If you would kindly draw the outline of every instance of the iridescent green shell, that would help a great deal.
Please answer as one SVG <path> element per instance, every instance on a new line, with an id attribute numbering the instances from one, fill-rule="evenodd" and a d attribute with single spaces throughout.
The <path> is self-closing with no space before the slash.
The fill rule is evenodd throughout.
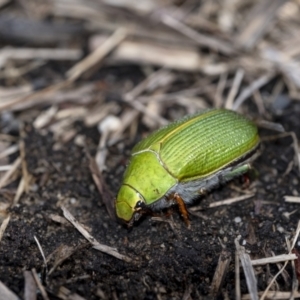
<path id="1" fill-rule="evenodd" d="M 223 109 L 213 109 L 204 111 L 192 116 L 189 116 L 160 129 L 150 135 L 135 146 L 132 151 L 133 156 L 140 151 L 151 150 L 158 154 L 167 171 L 180 181 L 188 181 L 205 177 L 223 168 L 229 164 L 243 156 L 257 146 L 259 142 L 259 137 L 257 131 L 257 127 L 248 119 L 232 111 Z"/>

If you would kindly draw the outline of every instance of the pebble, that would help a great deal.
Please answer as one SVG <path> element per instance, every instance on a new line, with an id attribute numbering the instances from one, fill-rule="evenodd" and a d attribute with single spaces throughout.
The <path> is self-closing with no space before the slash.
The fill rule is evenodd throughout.
<path id="1" fill-rule="evenodd" d="M 242 221 L 241 217 L 235 217 L 234 220 L 235 223 L 240 223 Z"/>

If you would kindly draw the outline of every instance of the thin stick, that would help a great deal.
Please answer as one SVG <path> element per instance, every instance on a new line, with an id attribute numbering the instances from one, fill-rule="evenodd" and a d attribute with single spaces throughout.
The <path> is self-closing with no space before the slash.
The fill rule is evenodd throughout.
<path id="1" fill-rule="evenodd" d="M 31 271 L 23 271 L 25 284 L 24 289 L 24 300 L 36 300 L 37 296 L 36 294 L 37 286 L 34 278 Z"/>
<path id="2" fill-rule="evenodd" d="M 8 215 L 3 221 L 0 227 L 0 243 L 1 241 L 3 236 L 8 224 L 10 220 L 10 215 Z"/>
<path id="3" fill-rule="evenodd" d="M 271 263 L 275 263 L 292 260 L 298 259 L 297 258 L 296 254 L 281 254 L 283 255 L 279 255 L 265 258 L 253 260 L 251 260 L 252 265 L 254 266 L 258 265 L 262 265 Z"/>
<path id="4" fill-rule="evenodd" d="M 174 18 L 168 15 L 163 15 L 161 18 L 162 23 L 176 30 L 186 36 L 197 42 L 199 45 L 211 48 L 213 50 L 221 52 L 227 55 L 231 55 L 235 53 L 236 53 L 235 49 L 224 41 L 221 41 L 211 37 L 199 33 L 193 29 Z"/>
<path id="5" fill-rule="evenodd" d="M 0 154 L 0 159 L 1 159 L 14 153 L 18 151 L 19 147 L 20 146 L 16 144 L 14 145 L 13 145 L 7 148 L 3 151 Z"/>
<path id="6" fill-rule="evenodd" d="M 23 193 L 24 193 L 25 189 L 25 180 L 23 175 L 20 181 L 18 186 L 17 191 L 13 200 L 13 202 L 12 206 L 15 206 L 18 202 Z"/>
<path id="7" fill-rule="evenodd" d="M 3 284 L 1 280 L 0 282 L 0 296 L 1 300 L 19 300 L 19 298 L 14 294 L 16 293 L 14 293 Z"/>
<path id="8" fill-rule="evenodd" d="M 255 194 L 246 194 L 248 195 L 237 196 L 239 197 L 230 198 L 215 202 L 210 204 L 209 207 L 210 208 L 216 207 L 224 205 L 230 205 L 234 203 L 238 202 L 251 198 L 255 196 Z M 201 206 L 194 206 L 196 207 L 192 207 L 188 210 L 194 211 L 201 210 L 204 208 Z"/>
<path id="9" fill-rule="evenodd" d="M 277 75 L 275 71 L 262 75 L 262 76 L 253 82 L 246 88 L 242 91 L 233 104 L 232 109 L 236 111 L 246 99 L 252 95 L 255 90 L 257 90 L 268 83 L 269 81 Z"/>
<path id="10" fill-rule="evenodd" d="M 290 298 L 292 294 L 291 292 L 274 291 L 270 291 L 266 294 L 266 298 L 269 299 L 275 300 L 292 299 Z M 251 295 L 250 294 L 246 294 L 242 296 L 242 300 L 249 300 L 251 299 Z M 295 298 L 300 298 L 300 292 L 297 292 L 293 294 Z M 259 296 L 263 295 L 263 292 L 259 292 L 258 294 Z"/>
<path id="11" fill-rule="evenodd" d="M 83 52 L 79 49 L 47 49 L 25 48 L 20 49 L 16 48 L 5 48 L 0 51 L 0 67 L 3 67 L 7 61 L 12 59 L 19 60 L 29 60 L 33 59 L 52 60 L 75 60 L 79 59 Z"/>
<path id="12" fill-rule="evenodd" d="M 7 183 L 10 178 L 14 173 L 20 165 L 21 163 L 21 157 L 18 157 L 13 164 L 11 169 L 7 171 L 4 175 L 0 180 L 0 188 L 3 188 Z"/>
<path id="13" fill-rule="evenodd" d="M 216 108 L 220 108 L 223 104 L 223 93 L 226 86 L 227 79 L 228 77 L 228 73 L 226 72 L 221 74 L 217 85 L 215 97 L 214 96 L 215 102 L 214 100 L 215 106 Z"/>
<path id="14" fill-rule="evenodd" d="M 239 68 L 236 73 L 235 76 L 234 81 L 225 103 L 225 108 L 230 109 L 232 109 L 233 103 L 241 84 L 243 78 L 245 73 L 243 69 Z"/>
<path id="15" fill-rule="evenodd" d="M 21 130 L 20 134 L 22 138 L 19 143 L 20 154 L 22 161 L 22 173 L 24 180 L 24 189 L 28 194 L 31 176 L 28 171 L 26 157 L 25 144 L 24 139 L 25 134 L 24 130 Z"/>
<path id="16" fill-rule="evenodd" d="M 215 271 L 211 285 L 211 289 L 210 294 L 213 298 L 216 298 L 222 286 L 223 281 L 227 273 L 231 259 L 230 252 L 223 250 L 220 255 L 219 258 L 217 267 Z"/>
<path id="17" fill-rule="evenodd" d="M 45 267 L 47 272 L 48 272 L 47 261 L 42 248 L 36 236 L 34 235 L 35 242 L 36 242 L 40 252 L 44 261 Z"/>
<path id="18" fill-rule="evenodd" d="M 294 151 L 295 156 L 295 160 L 298 166 L 299 174 L 300 172 L 300 153 L 298 145 L 298 140 L 296 135 L 295 132 L 286 132 L 276 135 L 265 137 L 260 140 L 264 141 L 268 141 L 277 140 L 277 139 L 286 137 L 291 136 L 293 140 L 293 143 L 292 143 Z"/>
<path id="19" fill-rule="evenodd" d="M 240 300 L 241 298 L 241 292 L 240 287 L 241 289 L 240 282 L 240 269 L 239 256 L 238 251 L 236 251 L 235 256 L 235 296 L 236 294 L 235 298 L 236 300 Z"/>
<path id="20" fill-rule="evenodd" d="M 267 295 L 268 292 L 271 287 L 277 278 L 283 271 L 287 265 L 289 261 L 286 261 L 283 266 L 279 271 L 272 279 L 262 295 L 260 299 L 260 300 L 264 300 Z M 300 231 L 300 222 L 299 220 L 295 236 L 293 240 L 292 247 L 291 245 L 291 250 L 290 249 L 289 254 L 291 254 L 291 251 L 294 248 L 295 244 L 297 241 Z"/>
<path id="21" fill-rule="evenodd" d="M 239 238 L 235 238 L 235 244 L 239 258 L 241 262 L 246 279 L 247 286 L 252 300 L 258 300 L 257 281 L 256 276 L 255 278 L 254 270 L 251 264 L 251 260 L 250 257 L 245 251 L 244 247 L 240 246 L 239 242 Z"/>
<path id="22" fill-rule="evenodd" d="M 126 38 L 127 33 L 125 29 L 123 28 L 119 28 L 102 44 L 93 52 L 70 69 L 67 73 L 68 80 L 72 82 L 79 78 L 82 74 L 88 70 L 101 62 L 106 55 L 107 55 Z"/>
<path id="23" fill-rule="evenodd" d="M 63 206 L 61 207 L 65 218 L 70 221 L 77 230 L 92 244 L 93 248 L 98 250 L 102 252 L 115 257 L 121 260 L 123 260 L 127 262 L 131 262 L 133 260 L 132 259 L 126 256 L 119 253 L 116 248 L 113 248 L 106 245 L 100 243 L 91 235 L 86 231 L 83 227 L 67 209 Z"/>
<path id="24" fill-rule="evenodd" d="M 49 300 L 49 298 L 46 291 L 44 287 L 41 283 L 34 267 L 31 271 L 32 271 L 32 274 L 39 289 L 41 293 L 44 300 Z"/>
<path id="25" fill-rule="evenodd" d="M 300 197 L 294 196 L 284 196 L 285 203 L 286 202 L 292 203 L 296 203 L 300 204 Z"/>

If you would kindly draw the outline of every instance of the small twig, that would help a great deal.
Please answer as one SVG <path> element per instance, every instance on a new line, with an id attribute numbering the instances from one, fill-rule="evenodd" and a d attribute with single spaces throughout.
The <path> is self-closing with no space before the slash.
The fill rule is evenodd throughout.
<path id="1" fill-rule="evenodd" d="M 21 49 L 15 48 L 5 48 L 0 51 L 0 67 L 2 67 L 7 61 L 12 59 L 23 60 L 37 59 L 50 60 L 75 60 L 79 59 L 83 52 L 79 49 L 54 49 L 52 48 L 48 49 L 26 48 L 19 48 Z"/>
<path id="2" fill-rule="evenodd" d="M 49 298 L 46 291 L 44 287 L 41 283 L 37 273 L 36 272 L 35 268 L 34 268 L 30 271 L 32 271 L 32 274 L 39 289 L 41 293 L 44 300 L 49 300 Z"/>
<path id="3" fill-rule="evenodd" d="M 269 136 L 268 136 L 261 139 L 261 141 L 269 141 L 276 140 L 282 138 L 288 137 L 288 136 L 292 137 L 293 141 L 292 145 L 294 150 L 295 160 L 297 164 L 299 172 L 300 174 L 300 153 L 298 144 L 298 140 L 296 135 L 295 132 L 285 132 L 277 135 Z"/>
<path id="4" fill-rule="evenodd" d="M 283 266 L 279 271 L 272 279 L 262 295 L 260 299 L 260 300 L 264 300 L 267 295 L 267 294 L 269 290 L 270 289 L 277 278 L 283 271 L 287 265 L 289 261 L 285 261 L 284 265 Z M 291 254 L 291 252 L 295 245 L 297 241 L 300 231 L 300 222 L 299 220 L 297 228 L 293 241 L 292 245 L 290 249 L 289 254 Z"/>
<path id="5" fill-rule="evenodd" d="M 102 44 L 93 52 L 78 63 L 70 69 L 67 73 L 68 81 L 73 82 L 77 79 L 84 73 L 88 70 L 101 62 L 106 55 L 107 55 L 125 39 L 127 34 L 126 30 L 123 28 L 119 28 Z"/>
<path id="6" fill-rule="evenodd" d="M 31 271 L 24 271 L 24 282 L 25 280 L 24 289 L 24 300 L 35 300 L 37 297 L 36 293 L 37 287 L 36 283 Z"/>
<path id="7" fill-rule="evenodd" d="M 169 123 L 168 120 L 156 114 L 151 111 L 141 103 L 137 100 L 135 101 L 127 102 L 128 104 L 138 111 L 143 113 L 148 116 L 152 119 L 157 121 L 161 126 L 167 125 Z"/>
<path id="8" fill-rule="evenodd" d="M 300 197 L 294 196 L 286 196 L 288 195 L 284 196 L 285 203 L 286 202 L 292 203 L 296 203 L 300 204 Z"/>
<path id="9" fill-rule="evenodd" d="M 239 258 L 241 262 L 244 272 L 246 279 L 247 286 L 252 300 L 258 300 L 257 281 L 256 277 L 255 276 L 254 270 L 252 266 L 250 256 L 245 252 L 245 248 L 239 245 L 239 238 L 235 238 L 235 244 Z"/>
<path id="10" fill-rule="evenodd" d="M 12 109 L 20 104 L 25 105 L 30 102 L 35 103 L 39 102 L 41 99 L 47 95 L 49 97 L 59 90 L 63 88 L 65 88 L 69 86 L 71 82 L 67 81 L 64 81 L 57 83 L 43 89 L 36 92 L 31 93 L 24 96 L 21 96 L 10 101 L 5 101 L 7 102 L 0 103 L 0 111 L 8 110 Z"/>
<path id="11" fill-rule="evenodd" d="M 10 155 L 18 151 L 19 147 L 20 146 L 16 144 L 14 145 L 13 145 L 7 148 L 3 151 L 0 154 L 0 159 L 1 159 Z"/>
<path id="12" fill-rule="evenodd" d="M 220 255 L 219 258 L 217 267 L 215 271 L 211 285 L 210 295 L 215 299 L 217 296 L 222 286 L 222 283 L 225 277 L 229 267 L 229 265 L 231 261 L 231 253 L 225 250 L 223 250 Z"/>
<path id="13" fill-rule="evenodd" d="M 47 261 L 42 248 L 36 236 L 34 234 L 34 238 L 36 242 L 38 247 L 43 259 L 46 271 L 47 273 L 48 271 Z"/>
<path id="14" fill-rule="evenodd" d="M 132 259 L 127 256 L 123 255 L 118 252 L 116 248 L 113 248 L 106 245 L 100 243 L 91 235 L 82 226 L 68 210 L 63 206 L 62 207 L 63 213 L 66 219 L 70 221 L 77 230 L 90 242 L 94 249 L 96 249 L 102 252 L 115 257 L 118 259 L 123 260 L 127 262 L 132 262 Z"/>
<path id="15" fill-rule="evenodd" d="M 241 294 L 240 277 L 240 264 L 239 255 L 238 251 L 236 251 L 235 256 L 235 298 L 236 300 L 240 300 L 241 298 Z"/>
<path id="16" fill-rule="evenodd" d="M 292 293 L 292 292 L 273 291 L 272 291 L 270 291 L 266 293 L 266 297 L 267 299 L 278 300 L 291 299 Z M 241 299 L 244 300 L 249 300 L 251 299 L 251 295 L 249 294 L 244 294 Z M 297 292 L 292 295 L 296 298 L 300 298 L 300 292 Z M 263 295 L 263 292 L 259 292 L 258 295 L 261 296 Z"/>
<path id="17" fill-rule="evenodd" d="M 255 194 L 246 194 L 248 195 L 244 195 L 232 198 L 225 199 L 220 201 L 214 202 L 209 205 L 209 208 L 217 207 L 219 206 L 226 205 L 230 205 L 234 203 L 238 202 L 251 198 L 255 196 Z M 196 206 L 191 208 L 188 210 L 194 211 L 201 210 L 204 208 L 201 206 Z"/>
<path id="18" fill-rule="evenodd" d="M 268 83 L 269 81 L 277 75 L 275 71 L 273 71 L 263 75 L 259 78 L 253 82 L 241 92 L 239 96 L 238 96 L 233 104 L 232 109 L 236 111 L 247 98 L 251 96 L 255 90 L 257 90 Z"/>
<path id="19" fill-rule="evenodd" d="M 25 191 L 25 185 L 26 185 L 24 176 L 23 175 L 19 182 L 19 184 L 17 190 L 17 191 L 13 200 L 12 206 L 15 206 L 18 202 L 20 198 Z"/>
<path id="20" fill-rule="evenodd" d="M 162 23 L 174 29 L 198 43 L 199 45 L 211 48 L 212 50 L 221 52 L 227 55 L 231 55 L 237 52 L 236 51 L 232 46 L 231 46 L 224 41 L 221 41 L 215 38 L 201 34 L 183 23 L 172 17 L 168 15 L 162 15 L 161 18 Z"/>
<path id="21" fill-rule="evenodd" d="M 223 95 L 222 97 L 225 88 L 228 77 L 228 73 L 226 72 L 221 74 L 217 85 L 215 97 L 214 96 L 215 102 L 214 100 L 215 105 L 213 105 L 217 108 L 220 108 L 223 104 Z"/>
<path id="22" fill-rule="evenodd" d="M 14 293 L 1 282 L 3 281 L 0 281 L 0 298 L 4 300 L 19 300 L 19 298 L 14 294 L 16 293 Z"/>
<path id="23" fill-rule="evenodd" d="M 281 254 L 283 255 L 279 255 L 265 258 L 253 260 L 251 260 L 252 265 L 254 266 L 258 265 L 262 265 L 272 263 L 276 263 L 290 260 L 294 260 L 298 258 L 297 257 L 295 254 Z"/>
<path id="24" fill-rule="evenodd" d="M 243 69 L 239 68 L 236 73 L 235 76 L 232 86 L 225 103 L 225 108 L 230 109 L 232 109 L 233 103 L 235 98 L 237 94 L 244 76 L 244 72 L 245 73 Z"/>
<path id="25" fill-rule="evenodd" d="M 18 157 L 14 162 L 11 169 L 6 172 L 0 180 L 0 188 L 2 188 L 6 185 L 8 181 L 18 168 L 20 166 L 21 162 L 21 157 Z"/>
<path id="26" fill-rule="evenodd" d="M 10 220 L 10 215 L 8 215 L 3 221 L 0 227 L 0 243 L 1 241 L 3 236 L 8 224 Z"/>

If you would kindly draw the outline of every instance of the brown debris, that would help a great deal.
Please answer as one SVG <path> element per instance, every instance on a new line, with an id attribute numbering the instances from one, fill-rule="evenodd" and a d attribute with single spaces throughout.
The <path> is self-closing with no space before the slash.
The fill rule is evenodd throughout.
<path id="1" fill-rule="evenodd" d="M 211 287 L 210 296 L 214 298 L 218 295 L 219 292 L 222 287 L 222 283 L 228 271 L 229 265 L 231 261 L 231 253 L 223 249 L 219 257 L 218 264 L 216 269 L 214 275 L 211 285 Z"/>

